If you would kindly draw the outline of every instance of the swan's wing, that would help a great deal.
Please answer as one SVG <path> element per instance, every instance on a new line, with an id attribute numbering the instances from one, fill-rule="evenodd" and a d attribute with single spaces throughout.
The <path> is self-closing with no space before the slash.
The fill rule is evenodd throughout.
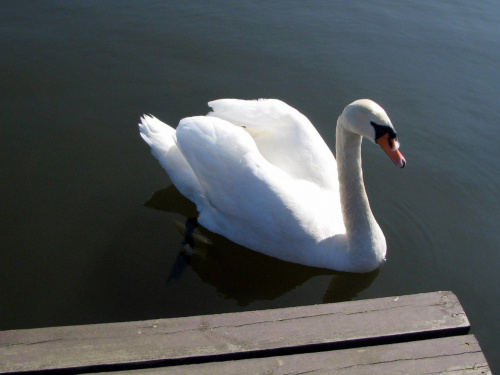
<path id="1" fill-rule="evenodd" d="M 298 221 L 294 219 L 291 206 L 296 197 L 291 197 L 294 188 L 291 177 L 271 164 L 263 158 L 251 136 L 242 129 L 222 119 L 201 116 L 182 119 L 177 129 L 177 143 L 197 177 L 204 192 L 205 201 L 197 207 L 200 212 L 199 220 L 202 225 L 215 232 L 222 234 L 232 240 L 254 249 L 251 242 L 260 238 L 264 243 L 266 238 L 274 236 L 276 232 L 286 232 L 297 233 L 301 230 Z"/>
<path id="2" fill-rule="evenodd" d="M 220 99 L 209 102 L 208 105 L 214 110 L 208 115 L 224 119 L 230 122 L 243 125 L 256 132 L 268 130 L 269 127 L 287 128 L 291 126 L 303 127 L 312 125 L 307 118 L 294 108 L 280 100 L 276 99 L 242 100 L 238 99 Z"/>
<path id="3" fill-rule="evenodd" d="M 245 196 L 253 193 L 258 188 L 255 184 L 259 181 L 256 175 L 264 160 L 259 154 L 257 147 L 251 137 L 242 129 L 221 119 L 202 116 L 185 118 L 181 120 L 176 132 L 178 147 L 182 152 L 199 181 L 207 198 L 207 204 L 224 213 L 236 212 L 238 210 L 236 206 L 245 200 Z"/>
<path id="4" fill-rule="evenodd" d="M 219 118 L 243 127 L 253 138 L 260 152 L 268 161 L 284 171 L 294 178 L 307 180 L 322 186 L 332 187 L 337 185 L 336 162 L 330 150 L 307 117 L 292 107 L 277 99 L 244 100 L 232 99 L 222 99 L 207 103 L 214 110 L 208 115 Z"/>
<path id="5" fill-rule="evenodd" d="M 143 139 L 151 148 L 152 153 L 166 171 L 174 184 L 182 194 L 192 201 L 197 203 L 203 194 L 201 186 L 191 167 L 178 147 L 176 143 L 176 136 L 175 131 L 176 130 L 152 116 L 144 115 L 141 119 L 139 126 L 140 134 Z"/>

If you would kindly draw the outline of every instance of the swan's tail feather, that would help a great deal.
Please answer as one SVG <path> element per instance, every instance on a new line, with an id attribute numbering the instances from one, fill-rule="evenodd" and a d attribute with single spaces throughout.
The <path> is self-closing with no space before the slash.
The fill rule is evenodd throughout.
<path id="1" fill-rule="evenodd" d="M 151 148 L 152 153 L 159 161 L 165 155 L 166 155 L 171 147 L 175 145 L 175 129 L 164 123 L 153 116 L 149 115 L 143 115 L 139 124 L 140 135 L 143 139 Z"/>
<path id="2" fill-rule="evenodd" d="M 143 139 L 151 148 L 151 152 L 168 174 L 173 183 L 184 196 L 198 205 L 203 200 L 203 190 L 190 165 L 177 145 L 176 130 L 152 116 L 144 114 L 139 125 L 140 134 Z"/>

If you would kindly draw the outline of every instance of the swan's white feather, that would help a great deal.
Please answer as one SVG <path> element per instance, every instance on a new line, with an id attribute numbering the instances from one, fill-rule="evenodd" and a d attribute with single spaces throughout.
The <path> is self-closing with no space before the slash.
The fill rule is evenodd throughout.
<path id="1" fill-rule="evenodd" d="M 203 193 L 197 177 L 194 173 L 193 170 L 176 144 L 176 133 L 174 129 L 156 118 L 152 116 L 144 115 L 141 119 L 139 126 L 140 134 L 146 143 L 151 147 L 151 151 L 160 164 L 167 172 L 172 181 L 182 194 L 195 203 L 199 200 Z"/>
<path id="2" fill-rule="evenodd" d="M 232 99 L 221 99 L 208 103 L 213 110 L 209 115 L 220 118 L 241 126 L 251 135 L 257 145 L 260 152 L 268 161 L 295 178 L 308 180 L 318 185 L 333 188 L 338 187 L 338 180 L 335 159 L 332 153 L 308 118 L 294 108 L 279 100 L 275 99 L 246 100 Z"/>

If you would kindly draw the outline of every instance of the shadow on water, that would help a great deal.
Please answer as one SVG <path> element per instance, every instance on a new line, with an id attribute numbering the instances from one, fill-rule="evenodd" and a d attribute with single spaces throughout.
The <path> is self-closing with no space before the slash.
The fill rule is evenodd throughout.
<path id="1" fill-rule="evenodd" d="M 318 276 L 331 275 L 332 279 L 322 298 L 323 303 L 346 301 L 353 299 L 357 294 L 369 287 L 378 275 L 378 270 L 370 273 L 360 274 L 338 272 L 325 269 L 320 269 L 287 262 L 250 250 L 235 243 L 202 227 L 198 227 L 195 232 L 195 240 L 194 253 L 190 256 L 180 253 L 167 278 L 167 283 L 180 279 L 186 267 L 191 267 L 204 282 L 215 287 L 225 298 L 234 299 L 241 306 L 246 306 L 255 301 L 262 300 L 273 300 L 303 284 L 310 279 Z M 156 191 L 144 205 L 158 210 L 177 213 L 188 218 L 197 216 L 197 212 L 194 204 L 181 195 L 173 184 L 169 187 Z"/>

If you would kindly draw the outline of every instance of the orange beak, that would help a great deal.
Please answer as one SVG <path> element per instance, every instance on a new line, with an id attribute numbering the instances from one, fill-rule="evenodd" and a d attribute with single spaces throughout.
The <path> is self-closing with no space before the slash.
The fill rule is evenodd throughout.
<path id="1" fill-rule="evenodd" d="M 397 166 L 401 168 L 404 168 L 406 164 L 406 160 L 402 154 L 399 150 L 397 145 L 397 141 L 394 139 L 390 139 L 388 134 L 385 135 L 377 139 L 375 143 L 379 144 L 384 151 Z"/>

